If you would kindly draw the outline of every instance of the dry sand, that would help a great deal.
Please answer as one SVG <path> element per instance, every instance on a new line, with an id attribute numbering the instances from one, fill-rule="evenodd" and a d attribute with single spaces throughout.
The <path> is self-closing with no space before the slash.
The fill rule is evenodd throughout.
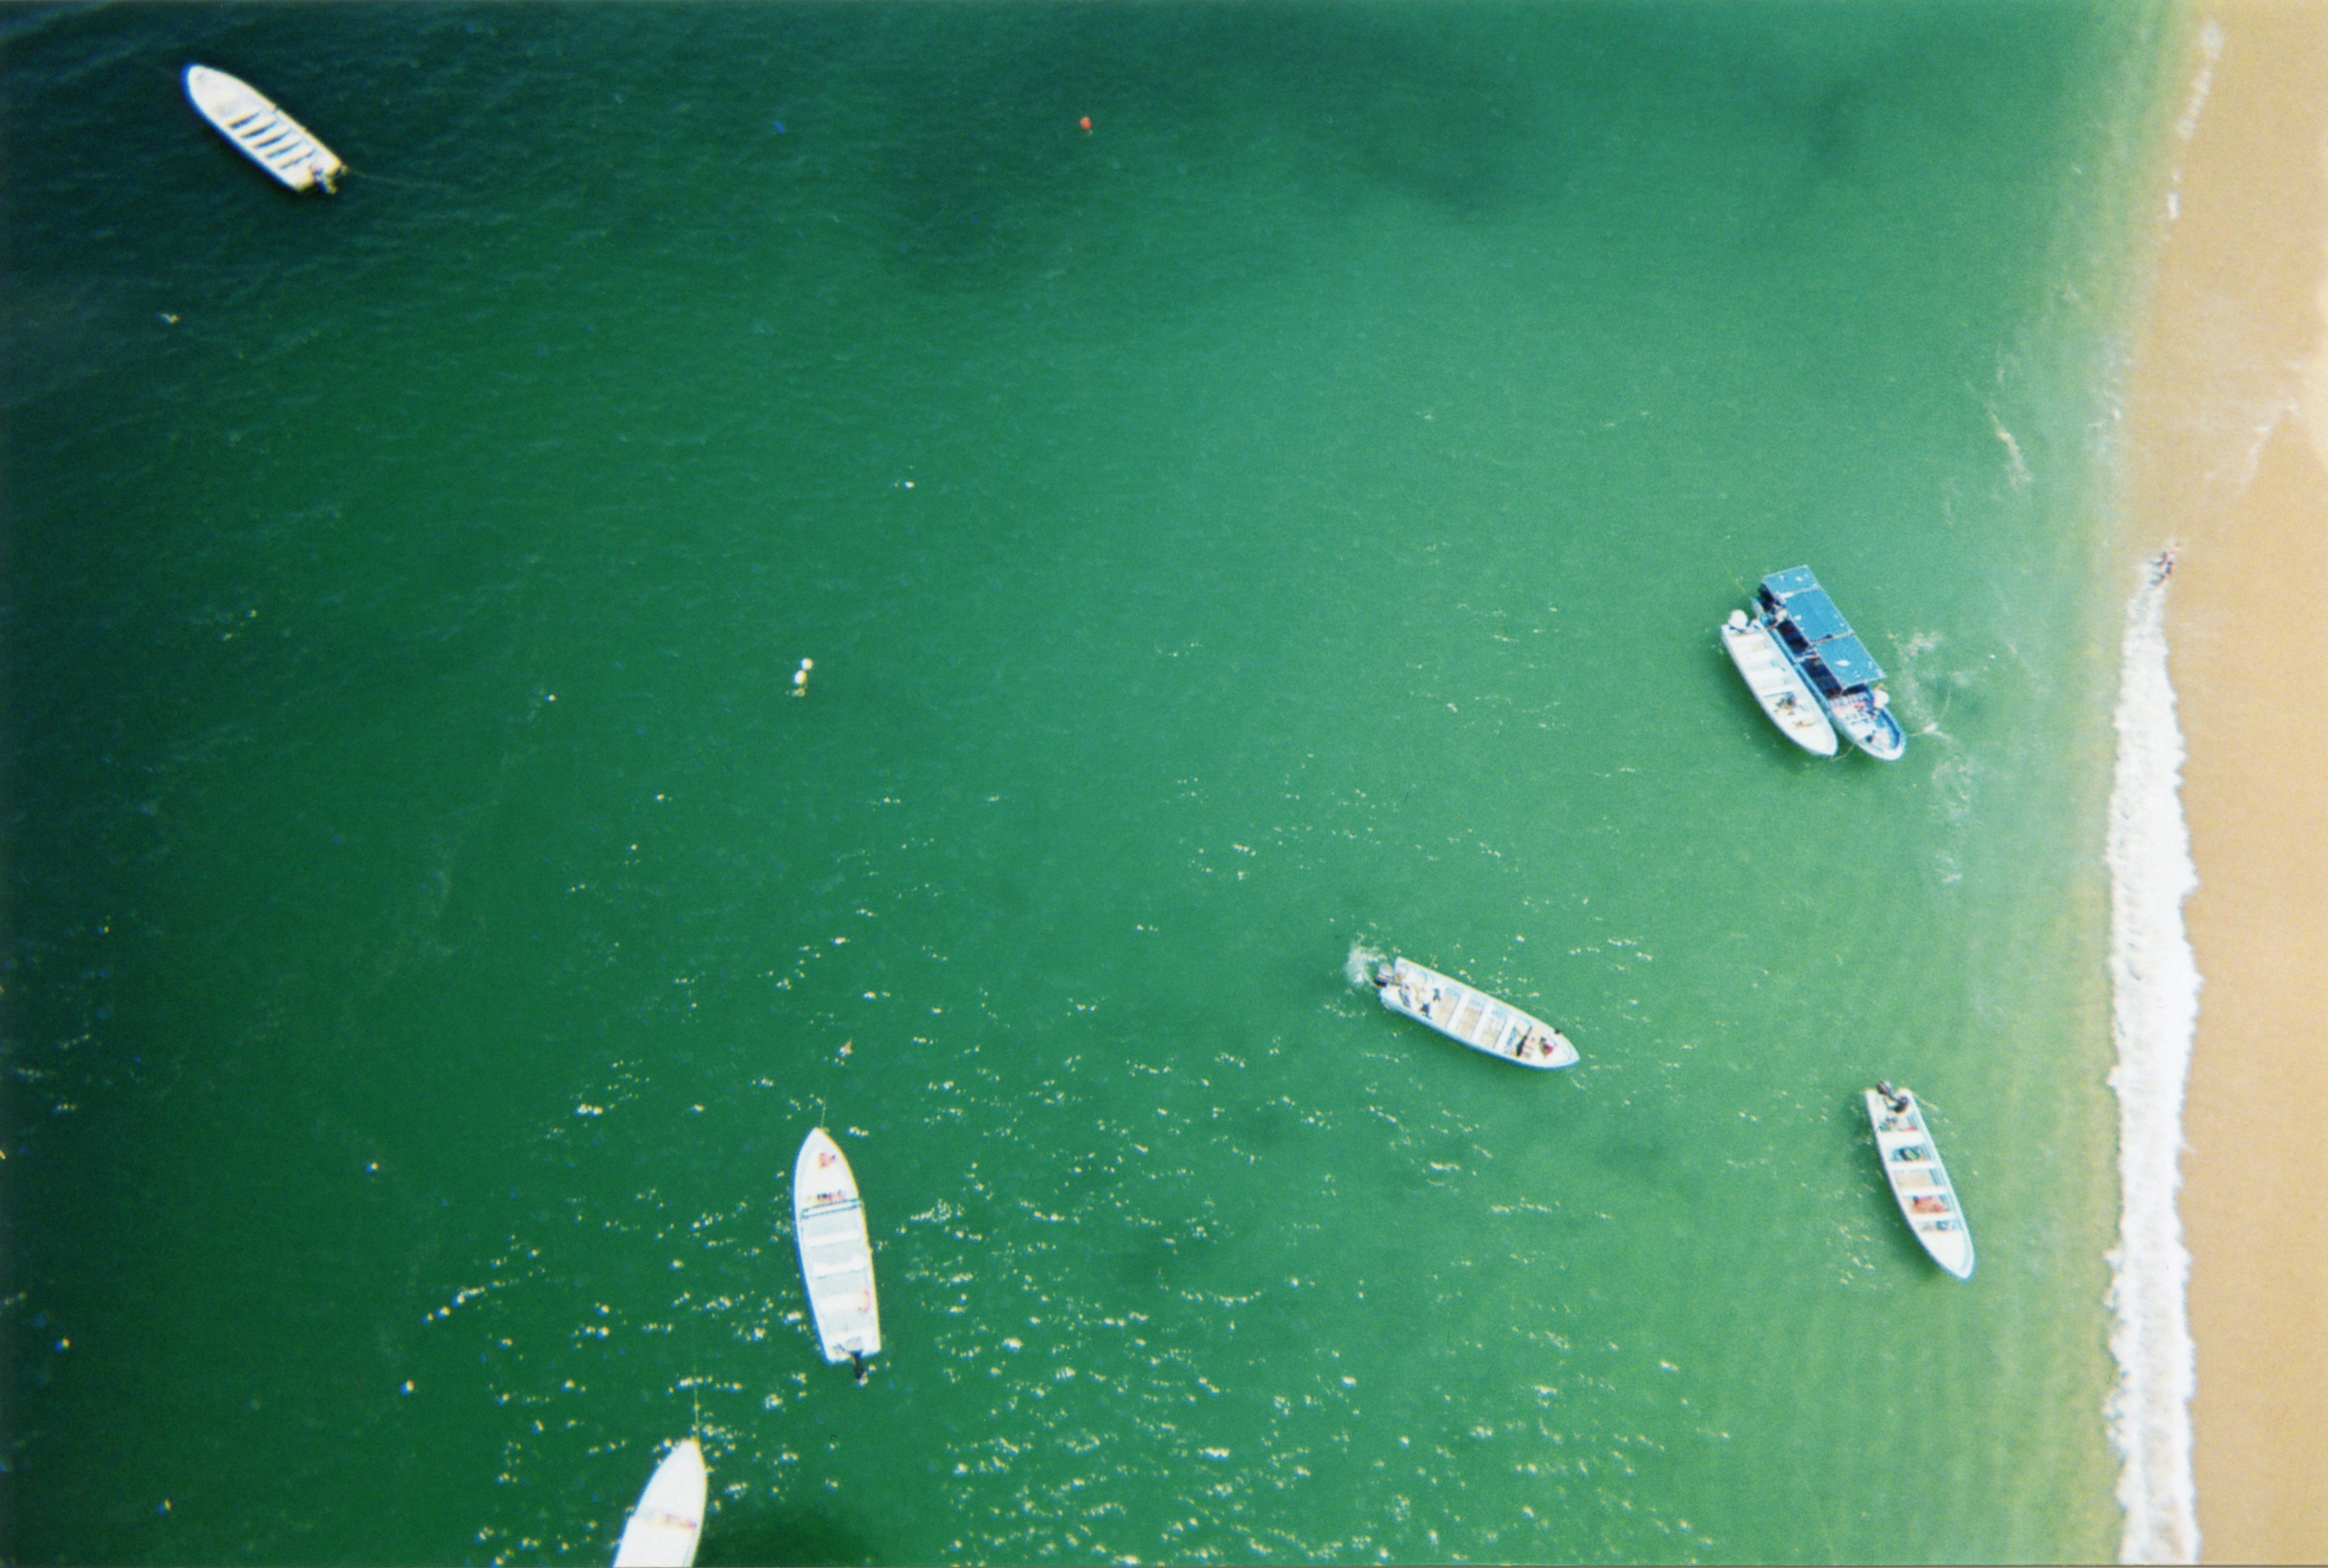
<path id="1" fill-rule="evenodd" d="M 2188 1303 L 2197 1354 L 2194 1469 L 2202 1552 L 2207 1561 L 2328 1562 L 2328 1217 L 2319 1205 L 2324 1144 L 2315 1122 L 2328 1102 L 2328 699 L 2319 639 L 2328 616 L 2328 3 L 2202 0 L 2190 6 L 2186 65 L 2169 149 L 2173 207 L 2127 401 L 2127 461 L 2137 544 L 2182 543 L 2170 606 L 2171 665 L 2188 746 L 2183 797 L 2201 885 L 2185 909 L 2203 988 L 2189 1085 L 2181 1210 L 2192 1262 Z"/>

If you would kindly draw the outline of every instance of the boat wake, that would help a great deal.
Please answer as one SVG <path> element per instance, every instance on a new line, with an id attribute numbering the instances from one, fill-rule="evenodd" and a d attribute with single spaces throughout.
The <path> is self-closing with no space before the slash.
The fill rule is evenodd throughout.
<path id="1" fill-rule="evenodd" d="M 1370 991 L 1373 986 L 1372 977 L 1375 967 L 1385 960 L 1386 954 L 1362 943 L 1353 943 L 1345 962 L 1345 975 L 1353 988 Z"/>
<path id="2" fill-rule="evenodd" d="M 1962 676 L 1945 671 L 1936 676 L 1927 669 L 1942 644 L 1939 634 L 1919 631 L 1903 639 L 1895 635 L 1892 641 L 1899 668 L 1893 681 L 1894 712 L 1903 724 L 1915 724 L 1914 736 L 1954 739 L 1941 728 Z M 1939 709 L 1934 713 L 1931 699 L 1936 687 L 1939 697 Z"/>
<path id="3" fill-rule="evenodd" d="M 2104 1408 L 2110 1436 L 2122 1461 L 2116 1494 L 2125 1514 L 2121 1563 L 2193 1562 L 2198 1552 L 2189 1405 L 2195 1385 L 2194 1347 L 2189 1331 L 2186 1291 L 2190 1263 L 2176 1207 L 2183 1101 L 2201 984 L 2181 908 L 2197 880 L 2178 791 L 2184 752 L 2169 673 L 2164 616 L 2173 550 L 2145 562 L 2141 585 L 2127 606 L 2107 852 L 2111 886 L 2112 1029 L 2117 1059 L 2108 1079 L 2120 1104 L 2121 1228 L 2109 1262 L 2110 1347 L 2119 1376 Z"/>

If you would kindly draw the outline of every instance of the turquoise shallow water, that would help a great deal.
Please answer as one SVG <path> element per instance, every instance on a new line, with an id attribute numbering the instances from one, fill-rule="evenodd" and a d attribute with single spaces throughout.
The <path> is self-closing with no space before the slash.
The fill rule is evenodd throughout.
<path id="1" fill-rule="evenodd" d="M 2161 47 L 2151 11 L 1951 6 L 136 8 L 12 14 L 6 22 L 8 1555 L 28 1560 L 602 1561 L 663 1441 L 699 1429 L 714 1469 L 705 1562 L 2067 1558 L 2111 1550 L 2103 1254 L 2115 1225 L 2100 850 L 2117 571 L 2105 496 L 2128 225 Z M 1762 571 L 1812 562 L 1890 670 L 1912 746 L 1896 766 L 1793 754 L 1752 709 L 1712 632 Z M 855 1160 L 875 1232 L 887 1352 L 867 1389 L 815 1359 L 787 1225 L 791 1156 L 821 1114 Z M 1451 969 L 1562 1023 L 1585 1059 L 1560 1075 L 1505 1070 L 1387 1016 L 1344 974 L 1359 944 Z M 1926 1094 L 1980 1244 L 1961 1286 L 1923 1262 L 1880 1187 L 1856 1094 L 1880 1074 Z M 360 171 L 336 202 L 289 199 L 192 119 L 175 78 L 189 59 L 250 77 Z"/>

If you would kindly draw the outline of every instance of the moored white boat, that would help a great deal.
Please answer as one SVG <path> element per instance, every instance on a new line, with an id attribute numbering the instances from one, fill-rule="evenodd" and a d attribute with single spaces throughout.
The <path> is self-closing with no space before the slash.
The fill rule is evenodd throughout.
<path id="1" fill-rule="evenodd" d="M 697 1440 L 691 1436 L 676 1444 L 658 1465 L 627 1521 L 614 1560 L 616 1568 L 691 1568 L 697 1552 L 708 1494 L 708 1470 Z"/>
<path id="2" fill-rule="evenodd" d="M 296 192 L 320 187 L 327 193 L 335 193 L 337 178 L 346 170 L 343 163 L 308 131 L 262 94 L 235 76 L 199 64 L 189 64 L 183 74 L 184 89 L 191 103 L 221 134 L 285 185 Z"/>
<path id="3" fill-rule="evenodd" d="M 1402 958 L 1379 966 L 1374 977 L 1381 1001 L 1387 1009 L 1418 1019 L 1472 1049 L 1538 1070 L 1569 1066 L 1580 1059 L 1574 1046 L 1552 1026 L 1447 975 Z"/>
<path id="4" fill-rule="evenodd" d="M 1834 729 L 1807 683 L 1781 650 L 1768 625 L 1750 620 L 1742 610 L 1733 610 L 1721 631 L 1725 648 L 1763 711 L 1788 738 L 1816 756 L 1833 757 L 1839 745 Z"/>
<path id="5" fill-rule="evenodd" d="M 1975 1267 L 1974 1249 L 1966 1219 L 1921 1109 L 1912 1093 L 1881 1084 L 1864 1095 L 1882 1167 L 1904 1218 L 1927 1251 L 1943 1269 L 1960 1279 L 1969 1278 Z"/>
<path id="6" fill-rule="evenodd" d="M 879 1353 L 881 1346 L 869 1235 L 852 1169 L 831 1137 L 821 1127 L 812 1131 L 799 1150 L 793 1175 L 794 1223 L 807 1297 L 822 1356 L 829 1364 L 851 1363 L 862 1380 L 865 1358 Z"/>

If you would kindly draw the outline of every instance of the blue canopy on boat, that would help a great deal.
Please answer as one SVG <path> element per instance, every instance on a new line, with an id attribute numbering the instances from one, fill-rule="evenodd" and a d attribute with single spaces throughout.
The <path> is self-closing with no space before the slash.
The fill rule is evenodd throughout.
<path id="1" fill-rule="evenodd" d="M 1807 566 L 1767 575 L 1761 584 L 1765 599 L 1774 603 L 1810 645 L 1810 655 L 1824 663 L 1840 685 L 1847 689 L 1882 681 L 1884 674 Z"/>
<path id="2" fill-rule="evenodd" d="M 1846 689 L 1873 684 L 1884 679 L 1883 672 L 1859 639 L 1847 633 L 1814 644 L 1810 654 L 1825 663 L 1840 685 Z"/>
<path id="3" fill-rule="evenodd" d="M 1816 643 L 1833 638 L 1852 636 L 1854 631 L 1824 589 L 1814 587 L 1786 595 L 1781 601 L 1785 613 L 1796 624 L 1807 640 Z"/>
<path id="4" fill-rule="evenodd" d="M 1781 600 L 1797 592 L 1820 587 L 1816 576 L 1807 565 L 1770 574 L 1762 578 L 1762 587 L 1771 596 Z"/>

